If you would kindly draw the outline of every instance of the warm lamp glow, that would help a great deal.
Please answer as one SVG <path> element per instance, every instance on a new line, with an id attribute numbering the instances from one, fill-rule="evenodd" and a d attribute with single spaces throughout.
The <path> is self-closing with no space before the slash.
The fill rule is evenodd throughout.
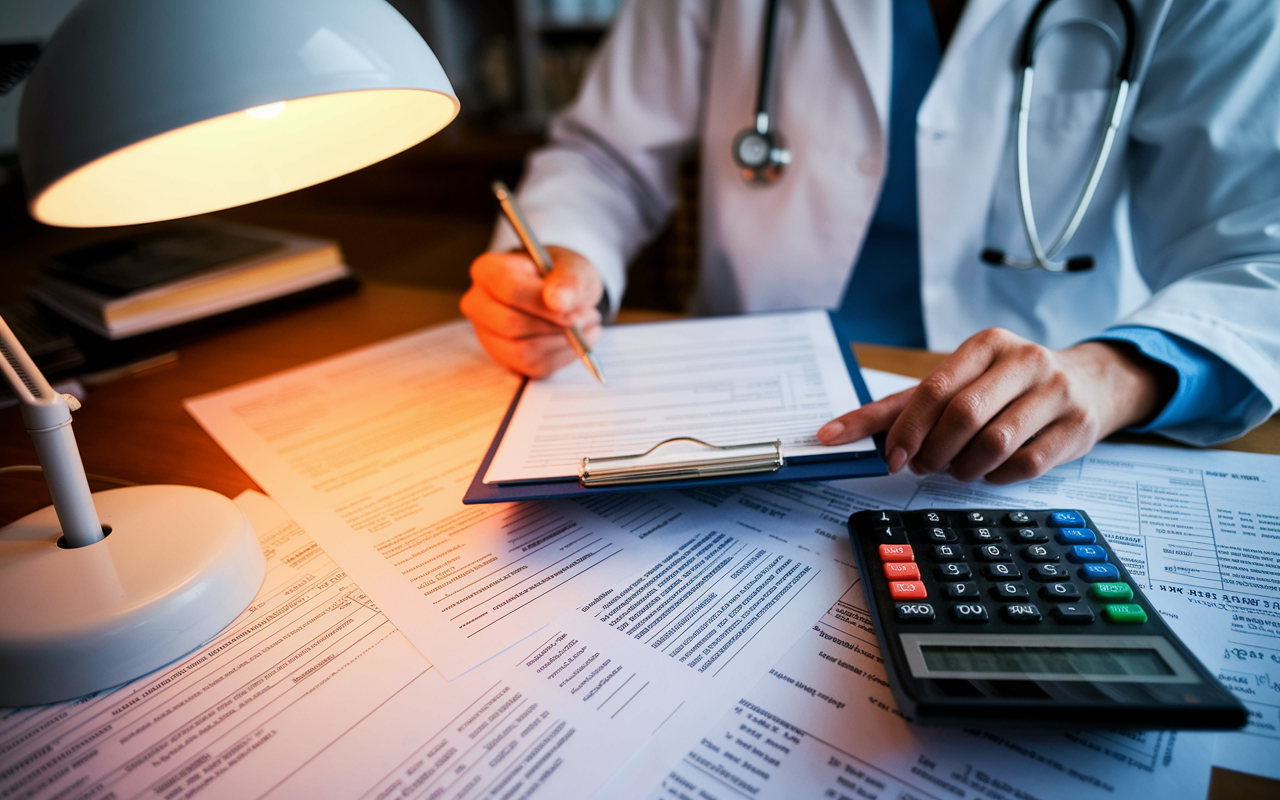
<path id="1" fill-rule="evenodd" d="M 284 100 L 273 103 L 248 109 L 244 112 L 253 117 L 261 119 L 267 119 L 272 118 L 280 114 L 284 109 L 286 104 Z"/>
<path id="2" fill-rule="evenodd" d="M 46 224 L 74 227 L 114 226 L 159 221 L 206 213 L 279 195 L 351 172 L 396 154 L 436 133 L 457 115 L 457 101 L 442 93 L 413 89 L 377 89 L 323 95 L 288 101 L 288 114 L 281 102 L 216 117 L 156 136 L 104 156 L 55 181 L 31 201 L 32 215 Z"/>

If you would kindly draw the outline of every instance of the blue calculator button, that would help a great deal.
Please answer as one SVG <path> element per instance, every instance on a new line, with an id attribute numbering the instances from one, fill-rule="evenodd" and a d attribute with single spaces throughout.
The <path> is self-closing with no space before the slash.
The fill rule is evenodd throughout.
<path id="1" fill-rule="evenodd" d="M 1056 532 L 1056 540 L 1062 544 L 1092 544 L 1096 542 L 1096 536 L 1091 530 L 1080 528 L 1063 528 Z"/>
<path id="2" fill-rule="evenodd" d="M 1056 527 L 1083 527 L 1085 522 L 1081 514 L 1074 511 L 1054 511 L 1049 513 L 1048 520 L 1050 525 Z"/>
<path id="3" fill-rule="evenodd" d="M 1079 563 L 1103 563 L 1108 561 L 1107 551 L 1099 545 L 1073 545 L 1068 552 L 1068 558 L 1072 561 Z"/>
<path id="4" fill-rule="evenodd" d="M 1089 563 L 1083 565 L 1080 571 L 1081 577 L 1086 581 L 1092 583 L 1106 581 L 1116 581 L 1120 580 L 1120 575 L 1116 566 L 1109 563 Z"/>

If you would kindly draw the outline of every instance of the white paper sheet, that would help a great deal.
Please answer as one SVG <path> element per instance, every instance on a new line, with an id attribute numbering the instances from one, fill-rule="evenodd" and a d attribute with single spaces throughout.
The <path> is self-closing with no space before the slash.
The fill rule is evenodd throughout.
<path id="1" fill-rule="evenodd" d="M 562 501 L 468 507 L 461 504 L 462 493 L 515 385 L 508 375 L 488 362 L 464 322 L 404 337 L 189 401 L 187 407 L 206 429 L 368 592 L 399 628 L 450 680 L 519 642 L 570 609 L 629 582 L 635 566 L 666 558 L 691 537 L 736 530 L 758 535 L 757 511 L 741 506 L 715 509 L 705 494 L 604 495 L 579 502 Z M 807 599 L 813 619 L 830 603 L 829 593 Z M 801 513 L 786 524 L 807 528 L 811 521 Z"/>
<path id="2" fill-rule="evenodd" d="M 1133 445 L 1098 444 L 1086 457 L 1054 469 L 1039 479 L 1007 487 L 960 483 L 946 476 L 874 478 L 856 482 L 859 492 L 881 498 L 884 507 L 993 507 L 1080 508 L 1089 513 L 1148 598 L 1184 642 L 1250 710 L 1250 722 L 1244 732 L 1218 735 L 1214 765 L 1280 779 L 1280 456 Z"/>
<path id="3" fill-rule="evenodd" d="M 781 552 L 723 542 L 718 552 L 735 556 L 719 582 L 687 562 L 651 564 L 637 576 L 683 587 L 674 571 L 688 574 L 701 591 L 691 604 L 667 606 L 679 614 L 696 605 L 705 611 L 687 629 L 699 638 L 675 637 L 667 647 L 650 647 L 659 628 L 643 617 L 630 629 L 623 614 L 605 618 L 608 597 L 559 618 L 534 641 L 447 683 L 309 536 L 273 502 L 253 492 L 237 499 L 255 525 L 269 562 L 266 583 L 250 608 L 208 646 L 146 677 L 98 696 L 42 708 L 0 711 L 0 793 L 5 797 L 326 797 L 450 795 L 580 798 L 602 782 L 663 720 L 703 716 L 768 667 L 779 645 L 767 635 L 750 645 L 772 619 L 778 630 L 803 628 L 810 613 L 791 601 L 817 578 L 816 570 Z M 644 596 L 646 581 L 632 579 L 624 603 Z M 741 608 L 726 605 L 718 588 L 741 592 Z M 707 541 L 694 541 L 683 552 L 707 554 Z M 649 611 L 659 616 L 667 608 L 646 602 Z"/>
<path id="4" fill-rule="evenodd" d="M 820 444 L 814 434 L 828 420 L 860 406 L 841 351 L 825 311 L 807 311 L 608 327 L 593 348 L 607 374 L 609 386 L 600 386 L 579 363 L 527 386 L 486 475 L 487 483 L 577 476 L 582 457 L 637 455 L 670 438 L 693 437 L 718 447 L 781 440 L 785 456 L 872 450 L 870 438 L 831 449 Z"/>
<path id="5" fill-rule="evenodd" d="M 859 585 L 853 587 L 805 637 L 715 723 L 698 737 L 650 792 L 625 791 L 616 779 L 602 796 L 705 799 L 814 797 L 851 798 L 967 798 L 1065 800 L 1124 797 L 1201 798 L 1207 793 L 1212 734 L 1159 732 L 1044 733 L 1024 730 L 998 731 L 910 726 L 897 710 L 889 690 L 874 631 Z"/>

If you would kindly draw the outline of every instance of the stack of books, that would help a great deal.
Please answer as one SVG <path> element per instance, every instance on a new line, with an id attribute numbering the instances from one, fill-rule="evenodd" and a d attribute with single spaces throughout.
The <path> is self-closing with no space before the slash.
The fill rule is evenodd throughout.
<path id="1" fill-rule="evenodd" d="M 64 254 L 45 267 L 41 279 L 31 292 L 35 300 L 81 328 L 109 340 L 122 340 L 173 329 L 320 289 L 334 290 L 355 282 L 336 241 L 204 218 L 197 219 Z"/>

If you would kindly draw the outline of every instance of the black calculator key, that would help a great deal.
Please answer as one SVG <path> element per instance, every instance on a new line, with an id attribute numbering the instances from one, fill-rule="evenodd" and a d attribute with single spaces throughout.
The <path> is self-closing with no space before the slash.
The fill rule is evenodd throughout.
<path id="1" fill-rule="evenodd" d="M 1002 582 L 994 584 L 991 591 L 993 596 L 997 599 L 1004 601 L 1016 601 L 1028 599 L 1029 595 L 1027 587 L 1021 583 L 1011 582 Z"/>
<path id="2" fill-rule="evenodd" d="M 1019 603 L 1017 604 L 1009 604 L 1002 607 L 1001 612 L 1005 619 L 1010 622 L 1019 623 L 1037 623 L 1041 621 L 1042 617 L 1040 611 L 1034 604 L 1026 603 Z"/>
<path id="3" fill-rule="evenodd" d="M 874 527 L 902 527 L 903 523 L 899 513 L 892 511 L 876 511 L 873 520 Z"/>
<path id="4" fill-rule="evenodd" d="M 1005 562 L 1013 560 L 1012 555 L 1006 546 L 998 544 L 987 544 L 975 549 L 975 553 L 980 560 L 990 562 Z"/>
<path id="5" fill-rule="evenodd" d="M 964 516 L 963 521 L 966 526 L 988 526 L 994 523 L 989 515 L 975 511 L 970 512 L 966 512 Z"/>
<path id="6" fill-rule="evenodd" d="M 1049 538 L 1048 534 L 1044 531 L 1033 528 L 1021 528 L 1009 534 L 1009 538 L 1014 541 L 1020 543 L 1032 543 L 1047 542 Z"/>
<path id="7" fill-rule="evenodd" d="M 935 620 L 935 611 L 930 603 L 897 603 L 896 608 L 896 617 L 898 621 L 915 623 L 926 622 L 931 622 Z"/>
<path id="8" fill-rule="evenodd" d="M 1056 606 L 1052 612 L 1057 621 L 1073 624 L 1084 624 L 1093 623 L 1095 616 L 1088 603 L 1064 603 Z"/>
<path id="9" fill-rule="evenodd" d="M 968 531 L 968 537 L 971 542 L 978 543 L 990 543 L 1001 542 L 1003 539 L 998 529 L 987 527 L 979 527 Z"/>
<path id="10" fill-rule="evenodd" d="M 934 568 L 934 573 L 937 580 L 942 581 L 956 581 L 967 580 L 972 577 L 972 571 L 968 564 L 960 563 L 946 563 Z"/>
<path id="11" fill-rule="evenodd" d="M 1006 525 L 1019 527 L 1024 526 L 1032 527 L 1037 525 L 1036 521 L 1028 512 L 1016 511 L 1007 514 L 1004 519 L 1004 524 Z"/>
<path id="12" fill-rule="evenodd" d="M 980 603 L 958 603 L 951 606 L 951 616 L 956 622 L 979 623 L 988 621 L 989 617 L 986 607 Z"/>
<path id="13" fill-rule="evenodd" d="M 955 599 L 967 599 L 976 598 L 979 593 L 977 584 L 973 582 L 944 583 L 944 591 L 947 597 Z"/>
<path id="14" fill-rule="evenodd" d="M 1081 597 L 1081 593 L 1074 583 L 1066 582 L 1046 584 L 1040 590 L 1040 596 L 1045 599 L 1056 602 L 1071 602 L 1078 601 Z"/>
<path id="15" fill-rule="evenodd" d="M 892 528 L 882 527 L 874 530 L 877 543 L 882 544 L 908 544 L 908 539 L 905 529 L 899 528 Z"/>
<path id="16" fill-rule="evenodd" d="M 946 515 L 937 511 L 923 511 L 918 513 L 917 519 L 919 524 L 926 527 L 948 527 L 951 523 Z"/>
<path id="17" fill-rule="evenodd" d="M 1046 562 L 1056 562 L 1061 559 L 1057 551 L 1045 545 L 1037 544 L 1024 548 L 1022 552 L 1023 557 L 1028 561 L 1041 563 Z"/>
<path id="18" fill-rule="evenodd" d="M 935 561 L 957 561 L 964 560 L 964 555 L 963 548 L 955 544 L 942 544 L 933 546 L 932 554 Z"/>
<path id="19" fill-rule="evenodd" d="M 958 536 L 952 529 L 944 527 L 930 527 L 925 532 L 925 536 L 928 541 L 943 543 L 953 543 L 958 541 Z"/>
<path id="20" fill-rule="evenodd" d="M 1036 580 L 1046 582 L 1069 580 L 1070 575 L 1069 570 L 1062 566 L 1051 563 L 1041 564 L 1031 569 L 1031 577 Z"/>
<path id="21" fill-rule="evenodd" d="M 984 575 L 989 579 L 995 581 L 1017 580 L 1022 577 L 1021 571 L 1016 565 L 1009 563 L 996 563 L 988 564 L 984 569 Z"/>

